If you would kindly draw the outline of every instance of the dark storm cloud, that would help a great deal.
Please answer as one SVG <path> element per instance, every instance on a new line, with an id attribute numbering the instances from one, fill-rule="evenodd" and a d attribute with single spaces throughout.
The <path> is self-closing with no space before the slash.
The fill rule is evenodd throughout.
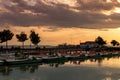
<path id="1" fill-rule="evenodd" d="M 72 6 L 72 7 L 66 4 L 60 3 L 48 2 L 47 4 L 42 1 L 44 0 L 30 0 L 36 3 L 33 4 L 26 1 L 28 0 L 5 0 L 9 2 L 2 1 L 1 3 L 6 10 L 7 11 L 1 12 L 0 13 L 0 25 L 9 24 L 15 26 L 54 26 L 60 28 L 81 27 L 79 28 L 93 28 L 97 29 L 102 28 L 112 28 L 119 27 L 120 23 L 120 15 L 117 13 L 113 13 L 115 14 L 109 15 L 110 16 L 101 13 L 101 11 L 108 11 L 112 10 L 116 7 L 119 7 L 120 5 L 120 3 L 116 0 L 112 0 L 112 2 L 106 2 L 106 0 L 88 0 L 90 1 L 84 0 L 78 0 L 77 2 L 77 6 Z"/>
<path id="2" fill-rule="evenodd" d="M 112 2 L 107 2 L 107 0 L 88 0 L 90 1 L 86 0 L 85 1 L 83 0 L 78 0 L 78 3 L 82 6 L 78 7 L 80 10 L 90 10 L 95 11 L 106 10 L 110 10 L 114 8 L 115 7 L 119 7 L 120 5 L 120 3 L 116 0 L 112 0 Z M 86 3 L 86 1 L 87 1 L 87 2 Z"/>

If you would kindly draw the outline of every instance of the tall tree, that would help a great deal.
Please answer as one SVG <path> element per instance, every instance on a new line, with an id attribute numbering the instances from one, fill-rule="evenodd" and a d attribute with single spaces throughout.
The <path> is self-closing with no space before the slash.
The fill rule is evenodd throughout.
<path id="1" fill-rule="evenodd" d="M 27 39 L 28 40 L 27 36 L 28 35 L 23 32 L 19 33 L 21 34 L 16 34 L 16 38 L 17 38 L 19 42 L 22 42 L 22 46 L 24 49 L 24 43 Z"/>
<path id="2" fill-rule="evenodd" d="M 95 40 L 95 42 L 101 46 L 105 45 L 106 44 L 106 40 L 105 42 L 102 37 L 98 36 Z"/>
<path id="3" fill-rule="evenodd" d="M 111 43 L 114 47 L 115 46 L 117 45 L 118 47 L 119 43 L 119 42 L 115 40 L 112 40 Z"/>
<path id="4" fill-rule="evenodd" d="M 8 46 L 8 41 L 12 39 L 14 35 L 10 30 L 2 30 L 4 31 L 0 32 L 0 42 L 6 42 L 6 49 Z"/>
<path id="5" fill-rule="evenodd" d="M 0 31 L 0 44 L 2 43 L 2 39 L 1 41 L 2 37 L 2 31 Z M 1 49 L 2 49 L 2 45 L 0 48 Z"/>
<path id="6" fill-rule="evenodd" d="M 0 31 L 0 43 L 2 43 L 2 39 L 1 41 L 2 37 L 2 31 Z"/>
<path id="7" fill-rule="evenodd" d="M 39 45 L 37 44 L 41 41 L 39 35 L 40 34 L 35 33 L 34 29 L 33 31 L 32 29 L 29 37 L 31 39 L 29 40 L 33 43 L 31 44 L 37 45 Z"/>

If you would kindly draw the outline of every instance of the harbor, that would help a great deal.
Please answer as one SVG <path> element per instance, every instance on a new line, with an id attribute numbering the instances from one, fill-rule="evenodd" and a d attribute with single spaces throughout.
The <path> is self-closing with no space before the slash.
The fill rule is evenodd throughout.
<path id="1" fill-rule="evenodd" d="M 120 0 L 0 0 L 0 80 L 120 80 Z"/>
<path id="2" fill-rule="evenodd" d="M 77 60 L 86 61 L 84 60 L 94 59 L 107 58 L 120 56 L 120 51 L 118 50 L 113 49 L 115 48 L 109 50 L 109 47 L 107 50 L 106 48 L 102 49 L 99 48 L 99 51 L 98 49 L 94 50 L 93 48 L 89 50 L 75 49 L 77 48 L 68 49 L 64 48 L 66 49 L 59 49 L 59 50 L 56 48 L 49 48 L 45 49 L 36 50 L 32 49 L 32 50 L 25 49 L 20 51 L 22 52 L 18 52 L 11 50 L 10 52 L 9 50 L 6 52 L 2 52 L 0 55 L 0 66 L 7 66 L 16 65 L 31 64 L 35 63 L 39 64 L 44 63 L 59 62 L 62 61 Z M 28 52 L 26 51 L 28 50 Z"/>

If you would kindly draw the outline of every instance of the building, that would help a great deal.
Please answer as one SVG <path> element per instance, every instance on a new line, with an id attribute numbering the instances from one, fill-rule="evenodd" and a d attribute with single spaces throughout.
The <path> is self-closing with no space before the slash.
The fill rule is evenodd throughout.
<path id="1" fill-rule="evenodd" d="M 92 41 L 87 41 L 83 43 L 80 43 L 80 47 L 83 48 L 95 48 L 99 46 L 96 42 Z"/>

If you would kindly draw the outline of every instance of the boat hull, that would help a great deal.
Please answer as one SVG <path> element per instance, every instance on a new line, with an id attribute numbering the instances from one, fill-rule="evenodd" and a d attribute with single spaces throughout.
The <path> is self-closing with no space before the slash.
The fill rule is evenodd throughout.
<path id="1" fill-rule="evenodd" d="M 26 64 L 37 63 L 41 63 L 42 61 L 42 59 L 37 59 L 33 60 L 29 59 L 24 59 L 26 60 L 17 60 L 11 61 L 7 60 L 5 61 L 0 65 L 4 64 L 2 65 L 17 65 Z"/>

